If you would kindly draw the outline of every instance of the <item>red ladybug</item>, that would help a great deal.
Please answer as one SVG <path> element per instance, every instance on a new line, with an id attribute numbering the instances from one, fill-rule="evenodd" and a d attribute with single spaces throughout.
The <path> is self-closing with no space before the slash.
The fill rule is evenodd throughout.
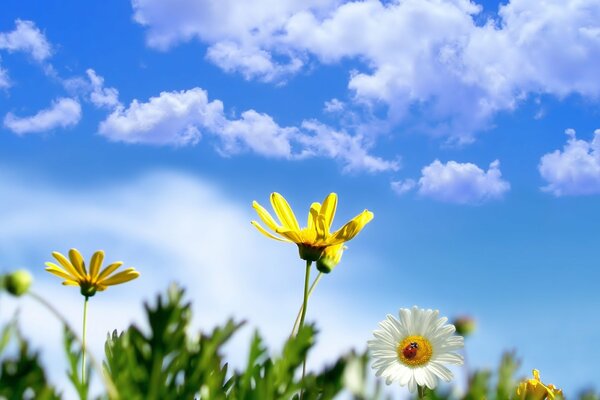
<path id="1" fill-rule="evenodd" d="M 402 351 L 403 356 L 407 359 L 412 359 L 416 356 L 418 348 L 418 343 L 414 342 L 412 342 L 406 346 Z"/>

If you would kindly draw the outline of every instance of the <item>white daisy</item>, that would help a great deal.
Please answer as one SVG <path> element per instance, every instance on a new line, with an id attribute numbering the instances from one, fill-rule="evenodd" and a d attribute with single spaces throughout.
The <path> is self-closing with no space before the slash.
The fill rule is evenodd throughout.
<path id="1" fill-rule="evenodd" d="M 368 341 L 368 346 L 372 355 L 375 360 L 372 366 L 376 370 L 376 375 L 384 377 L 388 385 L 397 379 L 401 386 L 408 385 L 410 392 L 415 392 L 418 385 L 434 389 L 437 385 L 437 377 L 449 382 L 453 377 L 452 372 L 442 364 L 450 364 L 463 365 L 463 357 L 455 352 L 464 346 L 464 337 L 452 334 L 456 331 L 454 325 L 447 324 L 447 317 L 438 318 L 439 311 L 429 309 L 425 310 L 415 306 L 411 309 L 399 309 L 400 320 L 389 314 L 379 325 L 381 329 L 373 332 L 375 339 Z"/>

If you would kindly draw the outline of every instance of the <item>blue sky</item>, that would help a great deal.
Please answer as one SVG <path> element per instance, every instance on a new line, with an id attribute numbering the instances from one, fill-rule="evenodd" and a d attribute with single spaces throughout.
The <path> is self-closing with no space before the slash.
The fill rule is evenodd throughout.
<path id="1" fill-rule="evenodd" d="M 322 328 L 322 341 L 314 355 L 315 367 L 349 347 L 361 348 L 384 315 L 415 304 L 438 309 L 445 315 L 471 314 L 479 321 L 478 335 L 466 342 L 472 365 L 494 366 L 503 350 L 516 348 L 523 362 L 522 375 L 538 367 L 544 378 L 571 393 L 598 382 L 595 362 L 600 352 L 594 341 L 600 334 L 596 311 L 600 303 L 594 283 L 599 279 L 597 249 L 600 209 L 600 130 L 598 99 L 600 95 L 600 5 L 595 0 L 478 2 L 460 0 L 418 1 L 258 1 L 252 8 L 235 1 L 145 1 L 96 3 L 7 0 L 1 5 L 0 22 L 0 255 L 0 268 L 30 267 L 40 291 L 72 304 L 79 295 L 62 287 L 41 268 L 52 252 L 77 247 L 88 255 L 100 247 L 142 271 L 139 281 L 95 297 L 98 343 L 108 328 L 127 325 L 143 300 L 172 280 L 185 282 L 200 314 L 197 325 L 207 327 L 234 314 L 260 326 L 275 347 L 289 331 L 301 292 L 302 265 L 293 248 L 263 239 L 250 225 L 252 199 L 266 205 L 270 191 L 282 192 L 302 220 L 311 202 L 337 191 L 340 199 L 336 221 L 339 225 L 367 207 L 376 217 L 350 244 L 342 265 L 318 288 L 308 317 Z M 42 337 L 36 337 L 48 360 L 61 356 Z M 131 312 L 115 316 L 110 308 L 130 304 Z M 241 339 L 230 351 L 240 357 L 245 344 Z M 73 322 L 78 320 L 79 305 L 70 304 Z M 26 323 L 33 333 L 40 319 L 31 318 Z"/>

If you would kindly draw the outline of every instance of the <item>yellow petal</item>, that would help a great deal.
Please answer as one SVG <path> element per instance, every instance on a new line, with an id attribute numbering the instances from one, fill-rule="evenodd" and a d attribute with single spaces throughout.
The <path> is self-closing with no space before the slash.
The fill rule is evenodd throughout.
<path id="1" fill-rule="evenodd" d="M 311 229 L 310 230 L 314 229 L 315 223 L 315 221 L 319 213 L 321 208 L 321 204 L 317 202 L 313 202 L 309 210 L 307 221 L 307 229 Z"/>
<path id="2" fill-rule="evenodd" d="M 140 276 L 139 272 L 132 268 L 129 268 L 125 270 L 114 275 L 109 278 L 102 281 L 101 284 L 103 286 L 108 286 L 120 284 L 134 279 Z"/>
<path id="3" fill-rule="evenodd" d="M 299 231 L 300 229 L 299 225 L 295 216 L 292 210 L 287 202 L 284 197 L 277 193 L 271 193 L 271 203 L 274 210 L 277 216 L 281 222 L 284 228 L 287 228 L 292 230 Z"/>
<path id="4" fill-rule="evenodd" d="M 65 280 L 65 281 L 61 283 L 66 286 L 79 286 L 79 283 L 75 281 L 71 280 Z"/>
<path id="5" fill-rule="evenodd" d="M 344 241 L 349 241 L 354 237 L 363 229 L 365 225 L 373 219 L 373 213 L 365 209 L 363 212 L 355 217 L 332 235 L 332 237 L 328 241 L 330 245 L 338 244 Z"/>
<path id="6" fill-rule="evenodd" d="M 298 244 L 303 242 L 301 232 L 297 230 L 291 230 L 286 228 L 280 227 L 282 228 L 278 228 L 276 232 L 293 242 Z"/>
<path id="7" fill-rule="evenodd" d="M 326 218 L 323 214 L 319 214 L 316 219 L 315 224 L 316 240 L 320 240 L 322 241 L 326 239 L 329 234 L 329 231 L 328 226 L 326 222 Z"/>
<path id="8" fill-rule="evenodd" d="M 255 201 L 252 203 L 253 207 L 257 212 L 262 221 L 272 230 L 274 231 L 277 229 L 278 225 L 268 211 L 263 207 Z"/>
<path id="9" fill-rule="evenodd" d="M 69 258 L 72 264 L 78 271 L 83 277 L 87 276 L 84 259 L 83 258 L 80 252 L 76 249 L 72 248 L 69 252 Z"/>
<path id="10" fill-rule="evenodd" d="M 66 271 L 74 277 L 79 279 L 83 279 L 86 277 L 85 276 L 79 273 L 79 272 L 71 263 L 65 256 L 58 252 L 52 252 L 53 257 L 64 267 Z"/>
<path id="11" fill-rule="evenodd" d="M 45 270 L 61 278 L 71 280 L 75 280 L 76 278 L 65 271 L 61 268 L 57 266 L 57 265 L 50 262 L 46 262 L 47 268 L 45 268 Z"/>
<path id="12" fill-rule="evenodd" d="M 272 239 L 285 242 L 289 242 L 289 240 L 287 239 L 278 237 L 265 230 L 259 223 L 255 221 L 251 221 L 251 224 L 257 228 L 262 234 Z"/>
<path id="13" fill-rule="evenodd" d="M 109 265 L 98 275 L 94 281 L 98 282 L 107 277 L 124 263 L 122 261 L 118 261 L 113 263 Z"/>
<path id="14" fill-rule="evenodd" d="M 330 232 L 330 228 L 334 218 L 337 206 L 337 195 L 334 193 L 330 193 L 323 202 L 320 212 L 325 218 L 326 228 L 326 232 L 328 236 Z"/>
<path id="15" fill-rule="evenodd" d="M 100 250 L 94 253 L 90 261 L 90 278 L 93 280 L 98 274 L 100 270 L 100 268 L 104 259 L 104 251 Z"/>

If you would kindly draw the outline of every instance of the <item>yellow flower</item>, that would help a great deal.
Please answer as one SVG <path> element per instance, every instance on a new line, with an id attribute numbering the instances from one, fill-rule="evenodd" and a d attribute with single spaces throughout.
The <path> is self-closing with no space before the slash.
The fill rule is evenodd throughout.
<path id="1" fill-rule="evenodd" d="M 337 195 L 333 193 L 329 194 L 321 204 L 316 202 L 311 205 L 308 216 L 306 228 L 300 228 L 294 213 L 283 196 L 278 193 L 272 193 L 270 198 L 272 206 L 281 224 L 276 222 L 269 212 L 254 200 L 253 207 L 257 212 L 260 218 L 276 235 L 269 232 L 256 221 L 252 221 L 253 225 L 266 236 L 273 239 L 297 244 L 301 258 L 308 261 L 317 261 L 327 247 L 341 244 L 350 240 L 356 236 L 373 217 L 373 213 L 367 210 L 359 214 L 334 233 L 329 233 L 337 205 Z"/>
<path id="2" fill-rule="evenodd" d="M 525 379 L 517 386 L 517 398 L 523 400 L 543 400 L 547 399 L 552 400 L 556 398 L 562 399 L 562 390 L 558 389 L 552 384 L 547 385 L 541 382 L 538 370 L 534 369 L 533 372 L 533 379 Z"/>
<path id="3" fill-rule="evenodd" d="M 95 252 L 90 261 L 89 271 L 86 270 L 85 263 L 81 254 L 75 249 L 69 250 L 69 259 L 57 251 L 52 253 L 53 257 L 57 260 L 64 269 L 51 262 L 46 262 L 46 271 L 65 279 L 62 285 L 79 286 L 82 296 L 91 297 L 98 291 L 103 291 L 109 286 L 120 284 L 135 279 L 141 274 L 133 268 L 128 268 L 116 274 L 109 276 L 124 263 L 120 261 L 108 265 L 105 269 L 99 272 L 104 258 L 104 252 L 101 250 Z"/>

